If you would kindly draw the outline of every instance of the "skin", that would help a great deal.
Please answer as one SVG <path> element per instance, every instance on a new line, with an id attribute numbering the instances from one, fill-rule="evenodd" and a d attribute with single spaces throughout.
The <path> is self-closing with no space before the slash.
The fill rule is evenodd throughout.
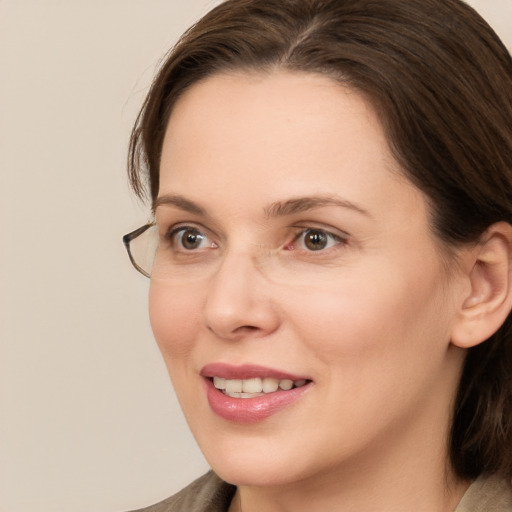
<path id="1" fill-rule="evenodd" d="M 426 197 L 404 177 L 390 153 L 384 131 L 373 109 L 361 95 L 319 75 L 277 72 L 266 75 L 245 73 L 213 76 L 189 89 L 176 104 L 166 132 L 161 163 L 160 202 L 155 213 L 162 242 L 150 288 L 150 314 L 153 330 L 190 428 L 210 464 L 222 478 L 240 487 L 230 510 L 238 510 L 240 498 L 245 511 L 452 511 L 469 484 L 455 479 L 447 462 L 447 442 L 451 411 L 465 352 L 450 341 L 471 287 L 466 274 L 453 264 L 431 231 Z M 200 370 L 211 362 L 260 365 L 310 377 L 314 384 L 298 401 L 261 422 L 244 426 L 218 417 L 209 407 Z M 306 197 L 336 199 L 346 204 L 326 205 L 275 215 L 275 204 Z M 177 232 L 170 242 L 164 238 L 171 228 L 193 226 L 206 236 L 198 249 L 185 249 Z M 308 228 L 324 230 L 329 242 L 324 250 L 310 251 L 301 232 Z M 187 204 L 167 199 L 181 197 L 201 208 L 194 210 Z"/>

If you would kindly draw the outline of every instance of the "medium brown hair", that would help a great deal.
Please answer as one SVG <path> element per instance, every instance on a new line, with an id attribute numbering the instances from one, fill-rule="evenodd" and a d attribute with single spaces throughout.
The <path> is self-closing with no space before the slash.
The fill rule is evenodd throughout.
<path id="1" fill-rule="evenodd" d="M 160 157 L 164 134 L 174 105 L 182 93 L 192 85 L 216 73 L 245 70 L 265 72 L 275 69 L 320 73 L 361 92 L 372 102 L 385 128 L 390 146 L 405 175 L 429 197 L 433 230 L 447 248 L 475 241 L 487 227 L 498 221 L 512 222 L 512 59 L 495 33 L 473 9 L 457 0 L 228 0 L 211 11 L 186 33 L 166 58 L 150 90 L 132 133 L 129 157 L 129 175 L 135 192 L 143 197 L 147 183 L 153 203 L 158 194 Z M 482 473 L 501 472 L 512 477 L 512 322 L 510 314 L 504 325 L 486 342 L 468 351 L 453 415 L 450 452 L 452 466 L 460 477 L 473 478 Z"/>

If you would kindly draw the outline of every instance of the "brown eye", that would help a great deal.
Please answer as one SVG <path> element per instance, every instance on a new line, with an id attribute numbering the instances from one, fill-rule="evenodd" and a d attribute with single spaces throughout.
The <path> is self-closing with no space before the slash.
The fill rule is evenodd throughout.
<path id="1" fill-rule="evenodd" d="M 317 252 L 330 249 L 338 245 L 342 246 L 346 243 L 346 239 L 325 230 L 317 228 L 306 228 L 296 235 L 294 242 L 290 248 L 292 249 L 299 249 L 308 252 Z"/>
<path id="2" fill-rule="evenodd" d="M 180 247 L 186 250 L 194 250 L 202 248 L 205 244 L 208 239 L 207 236 L 202 233 L 196 228 L 185 227 L 175 230 L 172 234 L 172 239 L 174 243 L 178 248 Z"/>
<path id="3" fill-rule="evenodd" d="M 323 231 L 319 230 L 307 230 L 304 234 L 304 244 L 306 248 L 312 251 L 316 251 L 324 249 L 328 246 L 329 240 L 328 234 Z"/>

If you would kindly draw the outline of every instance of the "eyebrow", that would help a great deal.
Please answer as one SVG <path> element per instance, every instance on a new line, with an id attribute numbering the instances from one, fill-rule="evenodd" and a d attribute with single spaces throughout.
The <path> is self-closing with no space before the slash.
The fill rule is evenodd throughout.
<path id="1" fill-rule="evenodd" d="M 308 197 L 293 198 L 283 202 L 279 201 L 273 203 L 264 210 L 267 217 L 281 217 L 329 206 L 340 207 L 352 210 L 370 218 L 370 213 L 360 206 L 352 202 L 336 196 L 312 196 Z"/>
<path id="2" fill-rule="evenodd" d="M 336 196 L 310 196 L 306 197 L 293 198 L 285 201 L 277 201 L 264 208 L 264 212 L 265 216 L 270 218 L 287 216 L 302 212 L 331 206 L 349 209 L 368 217 L 371 217 L 370 213 L 360 206 L 352 202 Z M 192 214 L 206 216 L 208 211 L 193 201 L 179 195 L 171 195 L 167 194 L 156 198 L 152 209 L 154 213 L 159 206 L 172 206 Z"/>
<path id="3" fill-rule="evenodd" d="M 154 203 L 152 209 L 154 214 L 159 206 L 173 206 L 190 213 L 203 216 L 207 214 L 206 210 L 200 206 L 196 203 L 183 197 L 184 196 L 166 194 L 157 198 Z"/>

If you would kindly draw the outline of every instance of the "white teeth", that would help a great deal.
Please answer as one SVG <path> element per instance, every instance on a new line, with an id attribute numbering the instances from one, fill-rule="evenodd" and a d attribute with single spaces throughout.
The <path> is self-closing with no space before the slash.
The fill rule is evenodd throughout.
<path id="1" fill-rule="evenodd" d="M 262 389 L 264 393 L 269 393 L 277 391 L 279 387 L 279 381 L 278 379 L 270 378 L 264 378 L 263 381 L 262 385 Z"/>
<path id="2" fill-rule="evenodd" d="M 214 377 L 213 380 L 214 386 L 218 389 L 225 389 L 226 385 L 226 379 L 218 377 Z"/>
<path id="3" fill-rule="evenodd" d="M 252 379 L 243 380 L 242 383 L 242 391 L 245 393 L 261 393 L 262 391 L 262 379 L 260 378 L 254 378 Z"/>
<path id="4" fill-rule="evenodd" d="M 226 385 L 225 389 L 226 393 L 241 393 L 242 391 L 242 380 L 236 379 L 229 379 L 227 380 L 226 381 Z"/>
<path id="5" fill-rule="evenodd" d="M 216 388 L 224 392 L 226 395 L 237 398 L 249 398 L 267 393 L 272 393 L 280 389 L 284 391 L 288 391 L 295 387 L 299 387 L 303 386 L 308 382 L 304 379 L 294 381 L 290 379 L 277 379 L 268 377 L 262 378 L 258 377 L 249 379 L 227 379 L 219 377 L 213 377 L 213 383 Z"/>
<path id="6" fill-rule="evenodd" d="M 293 385 L 293 381 L 288 379 L 284 379 L 279 382 L 279 387 L 283 390 L 288 390 L 292 389 Z"/>
<path id="7" fill-rule="evenodd" d="M 226 395 L 231 397 L 234 398 L 252 398 L 263 395 L 263 393 L 243 393 L 245 392 L 237 393 L 229 393 L 225 392 Z"/>

